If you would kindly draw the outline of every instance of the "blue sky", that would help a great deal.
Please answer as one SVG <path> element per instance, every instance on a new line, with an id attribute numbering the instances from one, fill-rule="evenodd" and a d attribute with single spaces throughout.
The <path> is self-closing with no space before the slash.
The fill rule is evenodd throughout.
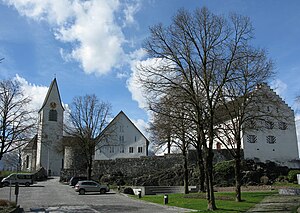
<path id="1" fill-rule="evenodd" d="M 57 79 L 62 99 L 65 104 L 70 104 L 74 96 L 89 94 L 96 94 L 100 100 L 111 102 L 114 116 L 122 109 L 141 129 L 148 121 L 147 113 L 143 108 L 144 102 L 138 86 L 134 84 L 131 77 L 134 63 L 142 58 L 141 44 L 149 34 L 149 27 L 160 22 L 167 25 L 178 9 L 183 8 L 190 10 L 204 6 L 216 14 L 228 15 L 231 11 L 250 17 L 255 30 L 255 36 L 254 45 L 266 49 L 275 63 L 276 76 L 270 83 L 288 104 L 298 112 L 295 102 L 295 97 L 300 94 L 299 82 L 300 78 L 300 43 L 300 1 L 296 0 L 206 0 L 92 0 L 88 1 L 48 0 L 0 0 L 0 58 L 6 58 L 0 65 L 0 79 L 17 77 L 22 83 L 24 88 L 33 99 L 33 103 L 38 109 L 41 105 L 48 87 L 55 75 Z"/>

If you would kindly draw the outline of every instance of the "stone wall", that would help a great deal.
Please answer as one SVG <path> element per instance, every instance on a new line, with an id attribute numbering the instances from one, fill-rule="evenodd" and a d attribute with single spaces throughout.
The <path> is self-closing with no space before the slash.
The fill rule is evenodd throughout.
<path id="1" fill-rule="evenodd" d="M 163 156 L 151 156 L 136 158 L 127 158 L 111 160 L 99 160 L 94 162 L 93 170 L 94 176 L 100 176 L 109 174 L 110 175 L 117 174 L 121 174 L 125 176 L 136 177 L 146 174 L 152 174 L 160 170 L 165 170 L 171 167 L 173 167 L 179 164 L 180 165 L 182 161 L 182 155 L 178 154 L 167 154 Z"/>
<path id="2" fill-rule="evenodd" d="M 148 156 L 137 158 L 120 158 L 112 160 L 98 160 L 94 161 L 92 177 L 95 180 L 112 184 L 118 184 L 122 185 L 122 183 L 133 185 L 144 183 L 144 185 L 182 185 L 183 173 L 182 163 L 183 159 L 182 154 L 166 154 L 162 156 Z M 197 153 L 193 150 L 189 150 L 188 158 L 188 162 L 190 173 L 190 180 L 196 180 L 198 178 L 198 174 L 196 170 L 197 160 Z M 61 180 L 67 181 L 73 176 L 86 176 L 86 168 L 81 168 L 77 167 L 73 168 L 64 169 L 61 174 Z M 214 159 L 215 163 L 221 161 L 233 159 L 227 150 L 220 150 L 214 152 Z"/>

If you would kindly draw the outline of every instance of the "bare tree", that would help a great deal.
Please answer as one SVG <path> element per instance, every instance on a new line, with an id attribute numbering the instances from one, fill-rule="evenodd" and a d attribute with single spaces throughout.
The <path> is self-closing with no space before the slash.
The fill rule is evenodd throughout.
<path id="1" fill-rule="evenodd" d="M 18 149 L 13 151 L 5 154 L 2 159 L 4 163 L 6 169 L 7 168 L 12 168 L 9 170 L 16 171 L 21 171 L 21 148 Z"/>
<path id="2" fill-rule="evenodd" d="M 75 97 L 70 107 L 68 119 L 69 121 L 66 127 L 66 132 L 71 136 L 76 137 L 79 141 L 87 166 L 87 175 L 89 179 L 91 178 L 93 159 L 95 153 L 95 149 L 97 145 L 105 135 L 101 134 L 104 129 L 107 125 L 110 117 L 111 105 L 108 103 L 101 101 L 99 101 L 95 95 L 87 95 L 83 97 Z"/>
<path id="3" fill-rule="evenodd" d="M 159 103 L 155 103 L 151 104 L 150 105 L 149 109 L 153 112 L 151 121 L 148 129 L 151 135 L 151 140 L 156 148 L 156 150 L 167 149 L 167 153 L 170 154 L 171 152 L 171 148 L 173 143 L 172 140 L 172 124 L 171 105 L 172 100 L 167 96 L 163 98 L 162 98 Z"/>
<path id="4" fill-rule="evenodd" d="M 15 150 L 27 143 L 32 135 L 32 131 L 34 127 L 35 121 L 32 116 L 32 111 L 27 107 L 31 100 L 25 96 L 18 82 L 11 80 L 4 80 L 0 82 L 0 161 L 4 154 Z"/>
<path id="5" fill-rule="evenodd" d="M 241 202 L 241 137 L 242 139 L 241 132 L 248 128 L 250 123 L 256 122 L 270 116 L 270 114 L 265 110 L 265 106 L 270 104 L 271 99 L 263 97 L 258 91 L 257 88 L 272 77 L 273 73 L 273 65 L 272 61 L 267 59 L 265 51 L 253 48 L 247 45 L 239 46 L 239 58 L 235 62 L 233 66 L 234 73 L 224 86 L 221 105 L 218 111 L 219 112 L 216 117 L 217 123 L 220 123 L 218 137 L 228 149 L 234 158 L 235 162 L 236 201 Z M 236 15 L 233 17 L 236 24 L 246 27 L 250 24 L 248 19 L 243 19 Z"/>
<path id="6" fill-rule="evenodd" d="M 164 95 L 169 88 L 174 87 L 183 91 L 197 116 L 194 117 L 200 134 L 201 127 L 205 128 L 206 137 L 201 140 L 204 153 L 206 176 L 206 185 L 207 191 L 208 209 L 215 210 L 216 208 L 213 184 L 213 150 L 216 128 L 216 112 L 221 103 L 223 92 L 228 81 L 233 81 L 241 54 L 249 44 L 249 41 L 252 39 L 253 29 L 247 17 L 237 16 L 232 16 L 227 19 L 222 16 L 218 16 L 212 13 L 207 8 L 197 9 L 193 14 L 183 10 L 179 10 L 168 27 L 159 24 L 150 28 L 151 35 L 146 39 L 144 47 L 150 57 L 156 59 L 156 64 L 149 66 L 141 65 L 139 68 L 140 71 L 139 78 L 148 95 L 153 95 L 153 102 Z"/>

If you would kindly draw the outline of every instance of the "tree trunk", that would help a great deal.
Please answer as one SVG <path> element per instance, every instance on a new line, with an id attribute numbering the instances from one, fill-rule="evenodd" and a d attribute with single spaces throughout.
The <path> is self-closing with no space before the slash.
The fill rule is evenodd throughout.
<path id="1" fill-rule="evenodd" d="M 201 147 L 200 142 L 200 140 L 197 145 L 197 161 L 199 172 L 199 192 L 205 192 L 205 174 L 203 158 L 202 153 L 202 149 L 199 147 Z"/>
<path id="2" fill-rule="evenodd" d="M 167 153 L 170 154 L 171 152 L 171 136 L 172 135 L 168 134 L 167 148 Z"/>
<path id="3" fill-rule="evenodd" d="M 92 172 L 92 162 L 93 164 L 92 159 L 89 159 L 88 163 L 88 167 L 87 176 L 88 180 L 91 180 Z"/>
<path id="4" fill-rule="evenodd" d="M 183 151 L 183 159 L 184 163 L 183 161 L 184 171 L 184 194 L 189 194 L 189 193 L 188 184 L 189 186 L 188 179 L 188 167 L 187 156 L 187 152 L 185 148 Z"/>
<path id="5" fill-rule="evenodd" d="M 242 198 L 241 197 L 241 162 L 240 143 L 240 138 L 237 138 L 236 140 L 237 146 L 235 158 L 235 184 L 236 200 L 237 202 L 241 202 Z"/>
<path id="6" fill-rule="evenodd" d="M 208 149 L 206 164 L 208 165 L 206 166 L 207 172 L 207 194 L 208 206 L 208 210 L 215 210 L 217 209 L 215 201 L 214 191 L 213 182 L 213 154 L 212 149 Z"/>

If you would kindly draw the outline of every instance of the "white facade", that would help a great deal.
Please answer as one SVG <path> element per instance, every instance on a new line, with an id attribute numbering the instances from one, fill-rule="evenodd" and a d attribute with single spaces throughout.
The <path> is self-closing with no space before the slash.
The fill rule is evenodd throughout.
<path id="1" fill-rule="evenodd" d="M 272 161 L 285 165 L 289 165 L 288 161 L 299 160 L 299 156 L 295 122 L 294 112 L 268 85 L 264 85 L 259 89 L 264 93 L 273 98 L 273 101 L 267 102 L 266 100 L 266 105 L 259 107 L 264 107 L 264 111 L 269 115 L 258 121 L 254 121 L 257 123 L 252 128 L 247 127 L 241 133 L 242 141 L 241 148 L 244 150 L 244 159 L 255 159 L 261 161 L 261 162 Z M 214 144 L 214 149 L 225 149 L 226 147 L 217 139 Z M 232 148 L 236 148 L 234 144 L 233 144 Z"/>
<path id="2" fill-rule="evenodd" d="M 104 135 L 103 139 L 98 143 L 95 151 L 95 155 L 94 160 L 104 160 L 120 158 L 138 158 L 142 156 L 148 156 L 148 141 L 145 137 L 122 111 L 111 121 L 111 122 L 105 129 L 102 134 Z"/>
<path id="3" fill-rule="evenodd" d="M 266 111 L 270 113 L 271 117 L 270 118 L 260 122 L 260 128 L 258 129 L 253 128 L 248 130 L 244 132 L 243 138 L 244 158 L 258 159 L 263 162 L 270 160 L 280 163 L 288 162 L 289 161 L 299 159 L 298 145 L 296 131 L 294 111 L 268 86 L 264 85 L 261 89 L 266 93 L 272 97 L 278 100 L 274 106 L 270 104 L 266 106 L 261 107 L 265 107 Z"/>
<path id="4" fill-rule="evenodd" d="M 23 170 L 33 171 L 38 169 L 42 167 L 48 171 L 48 175 L 60 175 L 61 170 L 63 166 L 62 137 L 63 139 L 63 117 L 64 109 L 62 105 L 57 83 L 55 78 L 51 84 L 48 91 L 43 104 L 39 112 L 38 117 L 38 129 L 36 143 L 36 148 L 31 149 L 31 154 L 27 146 L 24 149 L 22 158 L 23 160 Z"/>

